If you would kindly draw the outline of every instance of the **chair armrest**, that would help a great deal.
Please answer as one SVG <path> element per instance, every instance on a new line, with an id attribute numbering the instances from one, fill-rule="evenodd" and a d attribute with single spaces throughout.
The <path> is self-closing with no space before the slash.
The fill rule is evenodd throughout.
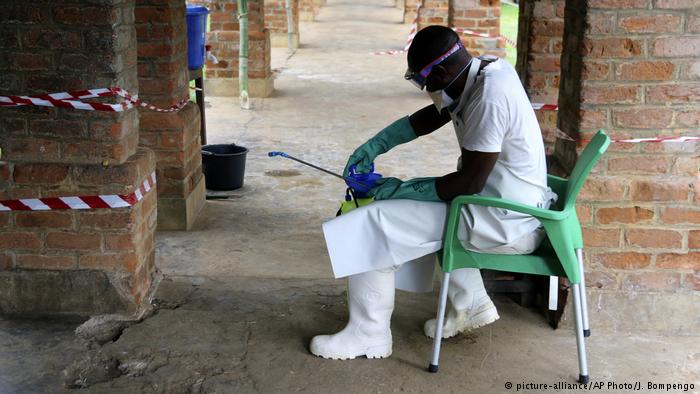
<path id="1" fill-rule="evenodd" d="M 529 205 L 505 199 L 494 197 L 488 197 L 472 195 L 457 196 L 452 202 L 450 215 L 457 213 L 462 205 L 478 205 L 502 208 L 530 215 L 536 218 L 541 219 L 556 221 L 562 220 L 568 217 L 568 212 L 556 211 L 534 207 Z"/>

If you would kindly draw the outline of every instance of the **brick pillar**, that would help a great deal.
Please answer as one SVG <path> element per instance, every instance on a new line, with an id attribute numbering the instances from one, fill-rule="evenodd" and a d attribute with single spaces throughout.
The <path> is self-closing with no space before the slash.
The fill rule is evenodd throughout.
<path id="1" fill-rule="evenodd" d="M 325 4 L 325 0 L 298 0 L 299 4 L 299 20 L 307 22 L 313 22 L 322 5 Z"/>
<path id="2" fill-rule="evenodd" d="M 700 145 L 695 143 L 666 143 L 630 144 L 614 143 L 583 189 L 578 203 L 580 218 L 585 227 L 584 235 L 587 252 L 592 326 L 606 326 L 627 331 L 650 330 L 680 333 L 697 332 L 700 327 L 700 275 L 700 208 L 700 182 L 698 176 Z M 599 128 L 605 128 L 613 138 L 683 135 L 700 133 L 700 61 L 700 17 L 689 9 L 698 2 L 679 0 L 599 0 L 584 2 L 569 0 L 566 4 L 559 121 L 559 128 L 576 138 L 587 139 Z M 554 153 L 570 171 L 580 146 L 559 140 Z"/>
<path id="3" fill-rule="evenodd" d="M 417 5 L 421 4 L 419 15 L 418 26 L 419 30 L 430 25 L 437 25 L 448 26 L 450 22 L 450 0 L 405 0 L 404 22 L 411 24 L 415 18 Z"/>
<path id="4" fill-rule="evenodd" d="M 116 209 L 0 212 L 0 313 L 98 313 L 133 312 L 147 299 L 154 271 L 154 234 L 156 218 L 156 192 L 152 191 L 133 207 Z M 3 160 L 0 164 L 0 200 L 26 198 L 130 193 L 155 169 L 154 155 L 150 150 L 137 147 L 139 138 L 139 120 L 137 109 L 114 113 L 36 107 L 0 108 L 0 146 Z M 136 38 L 133 15 L 134 1 L 117 0 L 86 4 L 82 1 L 48 0 L 37 2 L 6 0 L 0 8 L 1 37 L 0 44 L 0 94 L 35 94 L 92 88 L 119 86 L 131 91 L 137 91 Z"/>
<path id="5" fill-rule="evenodd" d="M 236 0 L 191 0 L 189 4 L 200 4 L 210 9 L 210 30 L 207 36 L 208 43 L 212 45 L 212 52 L 219 59 L 219 63 L 215 65 L 210 62 L 206 62 L 206 69 L 205 87 L 207 94 L 217 96 L 239 96 L 238 66 L 239 46 L 239 31 Z M 249 0 L 248 4 L 249 32 L 249 58 L 248 62 L 249 84 L 249 96 L 254 97 L 268 97 L 274 89 L 271 67 L 270 40 L 270 32 L 264 28 L 264 13 L 263 0 Z"/>
<path id="6" fill-rule="evenodd" d="M 285 0 L 264 0 L 265 22 L 265 28 L 270 31 L 270 41 L 272 47 L 288 47 L 288 21 Z M 292 42 L 293 48 L 297 48 L 299 44 L 299 0 L 291 0 L 290 3 L 292 13 L 293 25 L 293 40 Z"/>
<path id="7" fill-rule="evenodd" d="M 560 60 L 562 48 L 562 38 L 564 27 L 564 0 L 545 0 L 533 1 L 520 1 L 517 69 L 526 90 L 532 102 L 550 104 L 557 104 L 559 91 L 560 67 Z M 537 111 L 536 113 L 541 127 L 547 153 L 552 155 L 556 139 L 557 111 Z"/>
<path id="8" fill-rule="evenodd" d="M 500 26 L 501 4 L 500 0 L 454 0 L 451 2 L 450 23 L 450 27 L 467 29 L 490 35 L 492 37 L 498 37 L 500 34 Z M 461 34 L 462 40 L 466 47 L 470 52 L 478 55 L 487 54 L 495 55 L 501 57 L 505 57 L 505 42 L 496 38 L 484 38 Z"/>
<path id="9" fill-rule="evenodd" d="M 421 4 L 418 22 L 418 29 L 431 25 L 438 25 L 473 30 L 496 37 L 500 34 L 500 0 L 405 0 L 404 17 L 404 23 L 412 23 L 415 18 L 417 5 Z M 505 43 L 497 38 L 482 38 L 464 34 L 460 34 L 462 41 L 467 49 L 474 55 L 490 54 L 505 57 Z"/>
<path id="10" fill-rule="evenodd" d="M 160 113 L 141 108 L 140 144 L 153 150 L 156 154 L 158 186 L 158 228 L 162 230 L 189 230 L 205 202 L 205 187 L 201 168 L 200 117 L 197 105 L 191 101 L 184 109 L 176 113 Z M 138 45 L 138 73 L 141 99 L 160 107 L 170 107 L 189 95 L 187 56 L 187 37 L 185 17 L 185 0 L 137 0 L 135 14 Z"/>

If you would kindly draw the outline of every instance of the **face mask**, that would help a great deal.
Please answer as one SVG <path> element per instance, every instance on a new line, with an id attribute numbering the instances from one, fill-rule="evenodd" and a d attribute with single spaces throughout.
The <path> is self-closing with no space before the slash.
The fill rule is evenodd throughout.
<path id="1" fill-rule="evenodd" d="M 468 64 L 451 80 L 445 88 L 428 93 L 439 113 L 443 109 L 449 107 L 454 104 L 454 99 L 447 94 L 446 91 L 461 75 L 464 71 L 468 69 L 472 62 L 473 58 Z"/>

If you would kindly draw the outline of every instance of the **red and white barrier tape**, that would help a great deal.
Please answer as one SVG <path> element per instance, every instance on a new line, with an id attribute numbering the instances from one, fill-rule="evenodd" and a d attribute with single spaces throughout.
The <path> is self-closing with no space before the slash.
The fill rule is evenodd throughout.
<path id="1" fill-rule="evenodd" d="M 118 87 L 116 88 L 105 88 L 47 94 L 27 96 L 0 96 L 0 107 L 13 107 L 29 105 L 36 106 L 70 108 L 82 110 L 114 112 L 121 112 L 134 106 L 146 108 L 153 111 L 162 112 L 175 112 L 181 110 L 187 103 L 189 99 L 183 99 L 177 104 L 167 109 L 162 109 L 142 101 L 136 95 L 132 95 L 126 91 Z M 82 101 L 87 99 L 107 97 L 112 97 L 117 96 L 124 98 L 124 102 L 112 104 L 108 103 L 96 103 Z"/>
<path id="2" fill-rule="evenodd" d="M 694 136 L 675 136 L 671 137 L 657 137 L 647 138 L 625 139 L 612 139 L 612 142 L 621 143 L 642 143 L 675 142 L 700 141 L 700 137 Z"/>
<path id="3" fill-rule="evenodd" d="M 558 106 L 553 104 L 533 103 L 531 103 L 532 106 L 534 110 L 545 110 L 556 111 L 558 110 Z"/>
<path id="4" fill-rule="evenodd" d="M 156 180 L 155 171 L 145 179 L 143 183 L 130 194 L 122 195 L 75 196 L 69 197 L 57 197 L 28 199 L 8 200 L 0 201 L 0 211 L 20 211 L 71 210 L 98 209 L 111 208 L 120 208 L 129 207 L 134 205 L 143 199 L 146 194 L 156 186 Z"/>

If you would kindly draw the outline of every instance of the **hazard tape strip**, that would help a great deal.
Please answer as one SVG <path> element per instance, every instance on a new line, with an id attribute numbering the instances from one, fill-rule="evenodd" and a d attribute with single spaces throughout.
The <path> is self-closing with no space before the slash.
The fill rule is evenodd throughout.
<path id="1" fill-rule="evenodd" d="M 119 112 L 135 107 L 141 107 L 158 112 L 177 112 L 187 105 L 188 97 L 169 108 L 163 109 L 147 103 L 139 99 L 137 95 L 133 95 L 121 88 L 116 87 L 54 93 L 28 96 L 18 96 L 14 95 L 6 96 L 0 96 L 0 107 L 36 106 L 69 108 L 92 111 Z M 118 96 L 123 98 L 125 102 L 115 103 L 103 103 L 85 102 L 84 100 L 89 99 L 109 97 L 113 97 Z"/>
<path id="2" fill-rule="evenodd" d="M 133 206 L 144 198 L 146 194 L 154 188 L 156 184 L 156 176 L 154 171 L 144 181 L 140 186 L 135 189 L 132 193 L 120 195 L 75 196 L 65 197 L 35 198 L 12 200 L 6 200 L 0 201 L 0 211 L 35 211 L 58 210 L 74 210 L 123 208 Z"/>

